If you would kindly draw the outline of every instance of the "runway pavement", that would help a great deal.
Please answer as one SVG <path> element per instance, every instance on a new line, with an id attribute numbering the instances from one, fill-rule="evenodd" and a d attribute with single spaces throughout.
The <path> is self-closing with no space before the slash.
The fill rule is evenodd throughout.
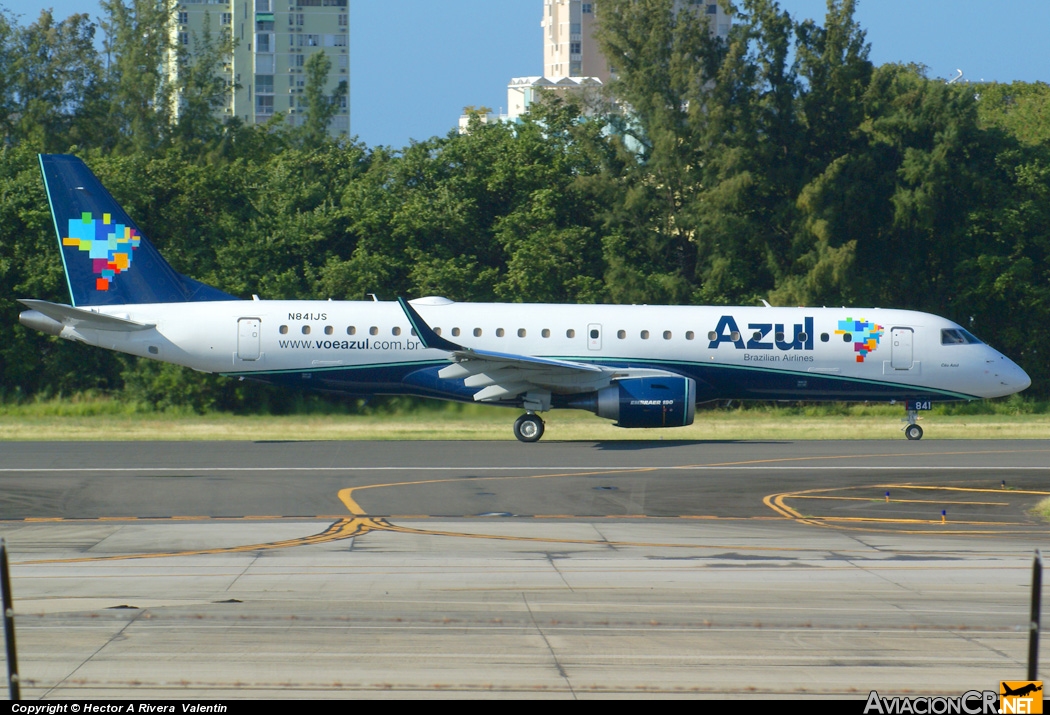
<path id="1" fill-rule="evenodd" d="M 1050 443 L 1040 441 L 715 442 L 539 443 L 459 442 L 117 443 L 0 443 L 0 531 L 11 551 L 23 693 L 27 697 L 621 697 L 628 695 L 843 695 L 866 698 L 869 691 L 957 694 L 1024 677 L 1031 556 L 1050 532 L 1029 510 L 1050 494 Z"/>

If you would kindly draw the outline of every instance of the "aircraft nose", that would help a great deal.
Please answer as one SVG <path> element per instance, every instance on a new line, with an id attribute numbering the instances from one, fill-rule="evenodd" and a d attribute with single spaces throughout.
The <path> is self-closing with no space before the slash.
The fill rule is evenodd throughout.
<path id="1" fill-rule="evenodd" d="M 1019 391 L 1022 391 L 1028 388 L 1032 383 L 1030 376 L 1019 366 L 1015 362 L 1014 366 L 1018 375 Z"/>
<path id="2" fill-rule="evenodd" d="M 1031 384 L 1031 378 L 1021 367 L 1004 355 L 991 348 L 986 356 L 986 365 L 985 374 L 989 380 L 990 393 L 986 396 L 1003 397 L 1020 392 L 1028 388 Z"/>
<path id="3" fill-rule="evenodd" d="M 1001 359 L 1005 364 L 1002 374 L 1002 382 L 1014 392 L 1019 392 L 1028 388 L 1032 382 L 1030 376 L 1017 364 L 1005 356 L 1001 356 Z"/>

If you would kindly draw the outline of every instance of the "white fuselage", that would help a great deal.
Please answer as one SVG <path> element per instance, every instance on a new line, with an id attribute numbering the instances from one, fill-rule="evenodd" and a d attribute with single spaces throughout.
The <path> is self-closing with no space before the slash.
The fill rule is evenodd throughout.
<path id="1" fill-rule="evenodd" d="M 505 304 L 471 304 L 428 298 L 411 303 L 423 319 L 445 339 L 471 349 L 612 365 L 655 367 L 690 375 L 707 386 L 697 391 L 697 398 L 822 399 L 902 399 L 906 396 L 963 399 L 999 397 L 1023 390 L 1031 381 L 1021 368 L 985 343 L 945 343 L 941 331 L 960 327 L 933 314 L 887 309 Z M 447 364 L 447 351 L 424 348 L 397 302 L 254 301 L 154 304 L 91 308 L 98 312 L 156 326 L 137 333 L 79 329 L 65 335 L 101 347 L 190 367 L 199 371 L 258 377 L 356 371 L 354 394 L 367 392 L 370 370 L 385 370 L 377 392 L 393 392 L 399 369 L 405 375 L 418 366 Z M 861 321 L 869 325 L 868 332 L 847 330 Z M 461 385 L 446 397 L 465 399 Z M 442 397 L 431 389 L 420 394 Z"/>

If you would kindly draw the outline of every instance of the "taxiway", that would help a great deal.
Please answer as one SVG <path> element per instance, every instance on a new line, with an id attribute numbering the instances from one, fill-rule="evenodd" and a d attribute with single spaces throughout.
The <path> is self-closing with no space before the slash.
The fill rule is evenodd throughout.
<path id="1" fill-rule="evenodd" d="M 289 697 L 502 696 L 563 697 L 804 694 L 866 697 L 869 691 L 959 694 L 1023 676 L 1027 651 L 1028 584 L 1033 550 L 1045 546 L 1050 529 L 1028 512 L 1050 493 L 1050 443 L 1037 441 L 755 442 L 502 443 L 492 442 L 86 443 L 6 443 L 0 446 L 0 532 L 11 550 L 23 692 L 25 697 Z"/>

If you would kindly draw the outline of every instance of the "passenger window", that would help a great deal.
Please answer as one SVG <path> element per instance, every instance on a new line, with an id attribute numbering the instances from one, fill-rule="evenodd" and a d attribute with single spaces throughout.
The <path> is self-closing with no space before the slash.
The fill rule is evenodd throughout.
<path id="1" fill-rule="evenodd" d="M 280 334 L 284 335 L 288 334 L 289 330 L 288 326 L 286 325 L 281 325 L 279 329 Z"/>
<path id="2" fill-rule="evenodd" d="M 541 334 L 543 338 L 549 338 L 551 334 L 550 330 L 548 329 L 543 329 Z"/>
<path id="3" fill-rule="evenodd" d="M 641 339 L 645 340 L 649 340 L 650 334 L 648 330 L 642 330 L 640 334 Z"/>
<path id="4" fill-rule="evenodd" d="M 439 327 L 435 327 L 433 330 L 436 335 L 441 336 L 443 330 Z"/>
<path id="5" fill-rule="evenodd" d="M 370 335 L 374 336 L 378 335 L 379 330 L 378 327 L 372 326 L 374 327 L 370 327 L 369 331 Z"/>
<path id="6" fill-rule="evenodd" d="M 764 334 L 760 331 L 755 331 L 753 335 L 753 340 L 756 342 L 762 341 L 761 340 Z"/>
<path id="7" fill-rule="evenodd" d="M 664 340 L 671 340 L 672 338 L 672 332 L 670 331 L 664 331 L 663 336 Z"/>
<path id="8" fill-rule="evenodd" d="M 356 334 L 356 327 L 354 326 L 349 326 L 346 331 L 348 335 L 352 336 Z"/>
<path id="9" fill-rule="evenodd" d="M 473 331 L 473 336 L 476 337 L 481 337 L 482 335 L 482 329 L 476 327 Z"/>
<path id="10" fill-rule="evenodd" d="M 805 343 L 808 339 L 808 334 L 804 332 L 797 333 L 796 340 L 799 342 Z"/>
<path id="11" fill-rule="evenodd" d="M 626 331 L 620 329 L 617 333 L 617 338 L 622 340 L 626 338 Z"/>
<path id="12" fill-rule="evenodd" d="M 392 330 L 392 335 L 395 336 L 400 336 L 402 331 L 400 327 L 394 327 Z"/>
<path id="13" fill-rule="evenodd" d="M 324 331 L 325 335 L 329 335 L 329 336 L 333 335 L 335 329 L 331 326 L 325 326 Z"/>
<path id="14" fill-rule="evenodd" d="M 526 329 L 518 329 L 517 334 L 518 338 L 525 338 L 527 334 L 527 333 Z"/>
<path id="15" fill-rule="evenodd" d="M 504 337 L 505 336 L 505 332 L 503 328 L 498 328 L 496 331 L 496 336 L 500 338 Z"/>
<path id="16" fill-rule="evenodd" d="M 693 341 L 695 338 L 695 333 L 692 331 L 688 331 L 686 334 L 686 339 L 689 341 Z"/>
<path id="17" fill-rule="evenodd" d="M 600 334 L 598 330 L 593 328 L 590 332 L 590 338 L 593 339 L 598 339 Z"/>
<path id="18" fill-rule="evenodd" d="M 713 342 L 718 340 L 718 336 L 717 332 L 711 330 L 708 334 L 708 339 Z"/>
<path id="19" fill-rule="evenodd" d="M 784 342 L 785 337 L 785 333 L 783 332 L 779 332 L 775 333 L 775 340 L 779 342 Z"/>
<path id="20" fill-rule="evenodd" d="M 843 340 L 845 343 L 849 343 L 853 341 L 853 337 L 852 334 L 847 332 L 843 334 Z"/>
<path id="21" fill-rule="evenodd" d="M 575 336 L 575 330 L 569 328 L 566 332 L 566 337 L 569 338 L 574 338 Z"/>
<path id="22" fill-rule="evenodd" d="M 303 335 L 309 335 L 311 332 L 311 327 L 309 326 L 303 326 L 301 331 Z"/>
<path id="23" fill-rule="evenodd" d="M 739 332 L 737 331 L 733 331 L 730 333 L 730 337 L 732 342 L 736 342 L 740 341 L 741 337 Z"/>
<path id="24" fill-rule="evenodd" d="M 458 327 L 454 327 L 452 330 L 452 336 L 454 337 L 458 337 L 461 335 L 461 331 Z"/>
<path id="25" fill-rule="evenodd" d="M 412 337 L 416 337 L 418 336 L 416 330 L 413 328 L 410 329 L 410 334 Z"/>
<path id="26" fill-rule="evenodd" d="M 829 334 L 827 333 L 822 333 L 820 338 L 821 342 L 825 343 L 829 342 L 830 338 Z"/>

